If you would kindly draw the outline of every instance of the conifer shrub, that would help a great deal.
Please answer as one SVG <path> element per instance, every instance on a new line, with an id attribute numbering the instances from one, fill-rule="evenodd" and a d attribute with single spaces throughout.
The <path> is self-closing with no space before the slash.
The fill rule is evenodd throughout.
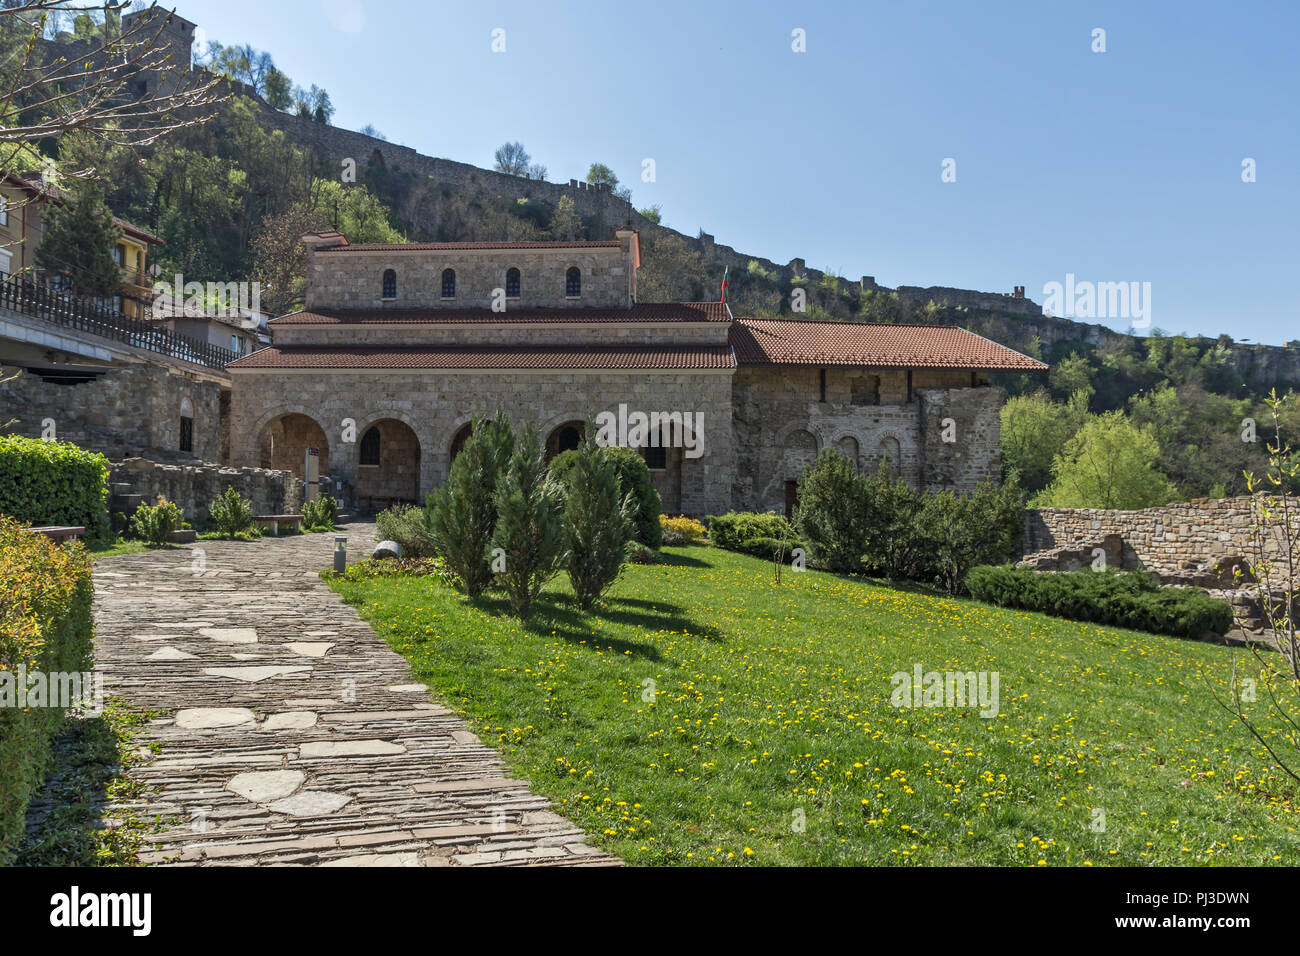
<path id="1" fill-rule="evenodd" d="M 596 443 L 590 429 L 576 452 L 570 472 L 565 509 L 565 530 L 568 548 L 567 570 L 580 608 L 589 609 L 618 577 L 625 559 L 625 547 L 633 538 L 633 519 L 635 504 L 632 494 L 622 494 L 614 462 Z"/>
<path id="2" fill-rule="evenodd" d="M 1234 622 L 1230 604 L 1194 589 L 1161 587 L 1155 579 L 1143 572 L 1081 570 L 1072 572 L 1043 572 L 1009 566 L 976 566 L 965 575 L 965 585 L 974 599 L 999 606 L 1033 611 L 1075 620 L 1198 639 L 1208 632 L 1224 634 Z"/>
<path id="3" fill-rule="evenodd" d="M 497 521 L 492 541 L 494 547 L 502 549 L 505 564 L 498 579 L 506 591 L 513 611 L 521 620 L 530 617 L 541 589 L 567 562 L 567 550 L 564 523 L 565 489 L 559 480 L 547 470 L 536 426 L 529 423 L 516 436 L 514 451 L 496 489 Z"/>
<path id="4" fill-rule="evenodd" d="M 470 435 L 451 465 L 447 480 L 426 502 L 428 526 L 433 545 L 462 583 L 471 598 L 480 594 L 493 582 L 491 559 L 492 541 L 497 522 L 497 486 L 509 462 L 514 443 L 514 434 L 507 417 L 499 413 L 491 420 L 475 415 Z"/>
<path id="5" fill-rule="evenodd" d="M 640 454 L 635 449 L 618 446 L 604 446 L 601 451 L 614 464 L 622 496 L 632 495 L 634 500 L 633 522 L 635 539 L 650 548 L 658 549 L 662 543 L 662 529 L 659 521 L 662 510 L 662 501 L 653 484 L 648 467 Z M 575 455 L 573 450 L 559 454 L 550 464 L 550 471 L 567 486 Z"/>

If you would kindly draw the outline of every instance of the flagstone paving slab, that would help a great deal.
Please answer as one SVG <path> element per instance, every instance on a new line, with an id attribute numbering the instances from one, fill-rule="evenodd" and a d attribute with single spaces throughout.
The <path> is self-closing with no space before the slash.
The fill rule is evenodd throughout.
<path id="1" fill-rule="evenodd" d="M 150 865 L 515 866 L 618 865 L 621 861 L 584 843 L 584 834 L 521 781 L 508 778 L 496 752 L 480 743 L 453 712 L 431 699 L 424 685 L 412 680 L 409 666 L 318 578 L 319 569 L 332 565 L 332 535 L 301 535 L 246 542 L 203 541 L 204 571 L 194 574 L 191 548 L 106 557 L 96 564 L 96 645 L 107 694 L 164 715 L 146 725 L 133 742 L 147 758 L 127 771 L 146 785 L 146 796 L 117 804 L 139 820 L 163 819 L 164 829 L 147 835 L 140 859 Z M 353 523 L 346 528 L 351 555 L 368 555 L 374 543 L 373 524 Z"/>

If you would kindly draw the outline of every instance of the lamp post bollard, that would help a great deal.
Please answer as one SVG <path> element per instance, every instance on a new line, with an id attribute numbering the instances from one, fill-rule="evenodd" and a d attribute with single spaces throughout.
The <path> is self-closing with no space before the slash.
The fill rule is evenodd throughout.
<path id="1" fill-rule="evenodd" d="M 334 571 L 337 573 L 344 573 L 346 569 L 346 536 L 336 535 L 334 539 L 335 543 L 334 558 Z"/>

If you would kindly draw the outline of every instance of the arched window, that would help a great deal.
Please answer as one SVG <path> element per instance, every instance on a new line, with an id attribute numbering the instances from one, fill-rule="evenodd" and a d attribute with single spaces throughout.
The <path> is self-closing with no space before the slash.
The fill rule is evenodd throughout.
<path id="1" fill-rule="evenodd" d="M 517 268 L 510 268 L 507 272 L 505 289 L 507 298 L 520 298 L 520 270 Z"/>
<path id="2" fill-rule="evenodd" d="M 566 273 L 566 298 L 577 298 L 581 296 L 581 275 L 580 270 L 576 267 L 570 267 Z"/>
<path id="3" fill-rule="evenodd" d="M 382 281 L 382 299 L 395 299 L 397 295 L 397 278 L 395 270 L 388 269 L 383 272 Z"/>
<path id="4" fill-rule="evenodd" d="M 451 299 L 456 297 L 456 278 L 455 271 L 449 268 L 444 270 L 442 274 L 441 295 L 442 299 Z"/>
<path id="5" fill-rule="evenodd" d="M 178 447 L 181 452 L 193 453 L 193 414 L 192 405 L 188 397 L 182 399 L 180 409 L 180 426 Z"/>
<path id="6" fill-rule="evenodd" d="M 557 441 L 558 451 L 561 453 L 571 450 L 576 450 L 582 442 L 582 435 L 581 430 L 577 427 L 570 425 L 562 428 L 559 433 Z"/>
<path id="7" fill-rule="evenodd" d="M 372 426 L 363 434 L 360 444 L 359 452 L 360 458 L 359 464 L 365 466 L 378 466 L 380 462 L 380 433 L 377 426 Z"/>

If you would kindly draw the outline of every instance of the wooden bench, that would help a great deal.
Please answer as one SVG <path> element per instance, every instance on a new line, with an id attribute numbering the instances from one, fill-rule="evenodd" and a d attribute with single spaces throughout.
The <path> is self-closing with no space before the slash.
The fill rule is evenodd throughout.
<path id="1" fill-rule="evenodd" d="M 44 534 L 53 540 L 61 542 L 69 540 L 75 540 L 86 532 L 84 527 L 62 526 L 41 526 L 29 528 L 30 532 Z"/>
<path id="2" fill-rule="evenodd" d="M 288 515 L 270 515 L 254 516 L 252 520 L 258 524 L 264 526 L 268 525 L 272 528 L 274 536 L 278 536 L 278 530 L 281 523 L 289 524 L 293 524 L 295 530 L 301 532 L 302 515 L 298 514 L 296 515 L 290 514 Z"/>

